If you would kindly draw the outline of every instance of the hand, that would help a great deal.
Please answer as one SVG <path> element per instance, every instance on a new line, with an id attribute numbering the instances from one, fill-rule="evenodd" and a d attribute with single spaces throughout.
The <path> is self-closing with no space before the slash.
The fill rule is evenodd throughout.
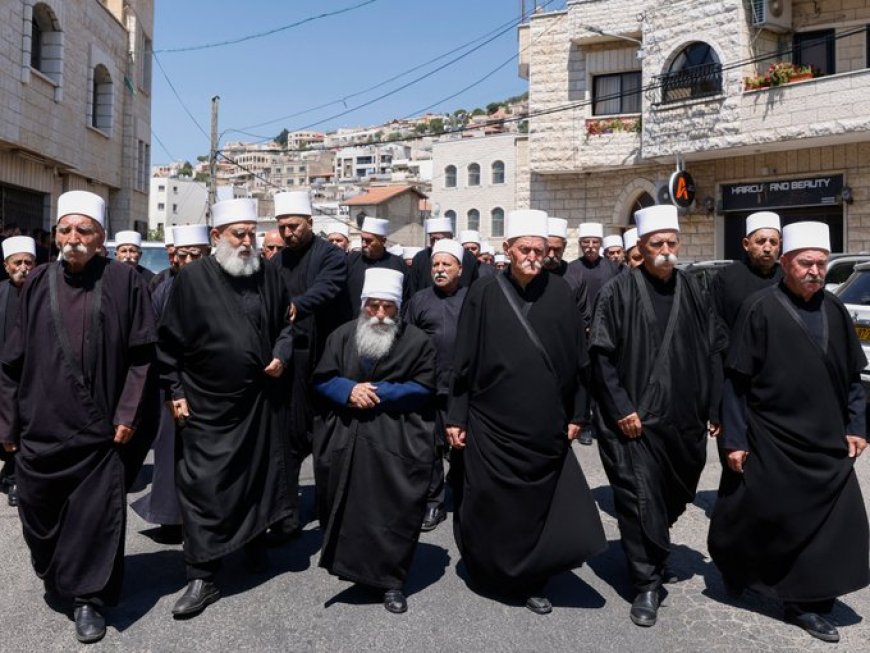
<path id="1" fill-rule="evenodd" d="M 714 423 L 710 422 L 712 423 L 708 423 L 708 429 L 709 437 L 714 438 L 719 438 L 722 433 L 722 425 L 718 423 Z"/>
<path id="2" fill-rule="evenodd" d="M 8 443 L 3 443 L 3 448 L 5 452 L 10 453 L 16 452 L 18 448 L 16 444 L 7 442 Z"/>
<path id="3" fill-rule="evenodd" d="M 638 414 L 634 412 L 617 421 L 617 424 L 623 434 L 627 437 L 633 439 L 641 436 L 642 432 L 642 424 Z"/>
<path id="4" fill-rule="evenodd" d="M 186 420 L 189 416 L 189 410 L 187 402 L 185 398 L 179 398 L 168 402 L 169 408 L 174 420 L 177 422 L 181 420 Z"/>
<path id="5" fill-rule="evenodd" d="M 569 423 L 567 433 L 568 438 L 569 442 L 575 440 L 580 434 L 582 432 L 583 426 L 582 424 Z"/>
<path id="6" fill-rule="evenodd" d="M 348 402 L 350 406 L 361 409 L 369 409 L 373 408 L 379 404 L 380 400 L 376 392 L 376 387 L 369 383 L 358 383 L 352 388 Z"/>
<path id="7" fill-rule="evenodd" d="M 288 315 L 290 322 L 294 322 L 296 318 L 297 314 L 297 309 L 295 303 L 290 302 L 288 314 Z"/>
<path id="8" fill-rule="evenodd" d="M 855 458 L 859 457 L 867 446 L 867 443 L 865 438 L 858 436 L 850 435 L 846 435 L 846 438 L 849 449 L 849 453 L 848 454 L 850 458 Z"/>
<path id="9" fill-rule="evenodd" d="M 277 378 L 281 376 L 284 370 L 284 366 L 280 359 L 274 357 L 271 362 L 264 368 L 264 372 L 270 377 Z"/>
<path id="10" fill-rule="evenodd" d="M 456 426 L 448 426 L 446 429 L 448 443 L 452 448 L 461 449 L 465 447 L 467 431 L 466 430 Z"/>
<path id="11" fill-rule="evenodd" d="M 730 469 L 736 473 L 743 474 L 745 462 L 749 454 L 749 452 L 741 450 L 730 450 L 726 456 L 726 461 Z"/>
<path id="12" fill-rule="evenodd" d="M 114 443 L 119 444 L 124 444 L 128 442 L 133 436 L 135 429 L 124 425 L 117 425 L 115 428 Z"/>

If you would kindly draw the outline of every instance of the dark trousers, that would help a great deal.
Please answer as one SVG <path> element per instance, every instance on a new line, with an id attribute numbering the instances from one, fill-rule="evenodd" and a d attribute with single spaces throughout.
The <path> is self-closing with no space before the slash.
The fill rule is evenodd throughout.
<path id="1" fill-rule="evenodd" d="M 803 602 L 794 602 L 788 601 L 784 602 L 784 607 L 788 610 L 798 613 L 807 613 L 826 614 L 832 611 L 835 599 L 834 598 L 819 601 Z"/>
<path id="2" fill-rule="evenodd" d="M 222 558 L 202 562 L 185 562 L 187 580 L 190 581 L 199 579 L 212 581 L 215 575 L 222 565 Z M 262 554 L 266 551 L 265 534 L 261 534 L 256 537 L 243 546 L 245 556 L 254 557 Z"/>
<path id="3" fill-rule="evenodd" d="M 444 457 L 448 449 L 447 445 L 445 421 L 446 415 L 446 397 L 439 395 L 435 423 L 435 443 L 436 455 L 433 467 L 432 476 L 427 494 L 427 510 L 434 508 L 444 510 L 445 493 Z"/>
<path id="4" fill-rule="evenodd" d="M 6 461 L 0 473 L 0 484 L 4 489 L 16 484 L 15 477 L 15 457 L 13 452 L 4 452 L 2 459 Z"/>

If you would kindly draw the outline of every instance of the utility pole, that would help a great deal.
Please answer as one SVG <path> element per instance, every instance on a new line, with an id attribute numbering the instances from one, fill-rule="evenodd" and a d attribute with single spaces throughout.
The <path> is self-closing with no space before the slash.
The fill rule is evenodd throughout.
<path id="1" fill-rule="evenodd" d="M 216 169 L 218 146 L 218 122 L 219 96 L 214 96 L 211 100 L 211 143 L 209 159 L 209 177 L 210 181 L 209 188 L 209 216 L 210 214 L 210 208 L 216 201 L 216 190 L 217 186 Z"/>

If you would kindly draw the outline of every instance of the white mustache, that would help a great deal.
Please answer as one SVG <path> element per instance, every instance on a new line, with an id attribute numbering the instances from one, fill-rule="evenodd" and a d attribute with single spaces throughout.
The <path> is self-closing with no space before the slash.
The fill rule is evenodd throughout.
<path id="1" fill-rule="evenodd" d="M 445 279 L 446 279 L 448 275 L 444 272 L 436 272 L 434 275 L 434 279 L 438 280 Z"/>
<path id="2" fill-rule="evenodd" d="M 529 260 L 524 260 L 521 265 L 521 269 L 527 271 L 531 270 L 532 271 L 538 271 L 541 269 L 542 265 L 541 261 L 537 260 L 533 261 Z"/>
<path id="3" fill-rule="evenodd" d="M 678 265 L 678 257 L 674 254 L 657 254 L 654 260 L 655 267 L 664 267 L 668 266 L 672 267 Z"/>

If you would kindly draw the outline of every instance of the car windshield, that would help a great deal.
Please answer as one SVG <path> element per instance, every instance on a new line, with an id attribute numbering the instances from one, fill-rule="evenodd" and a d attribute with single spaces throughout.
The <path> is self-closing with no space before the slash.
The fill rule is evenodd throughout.
<path id="1" fill-rule="evenodd" d="M 870 270 L 855 271 L 852 276 L 841 286 L 837 289 L 836 293 L 844 304 L 870 305 Z"/>

